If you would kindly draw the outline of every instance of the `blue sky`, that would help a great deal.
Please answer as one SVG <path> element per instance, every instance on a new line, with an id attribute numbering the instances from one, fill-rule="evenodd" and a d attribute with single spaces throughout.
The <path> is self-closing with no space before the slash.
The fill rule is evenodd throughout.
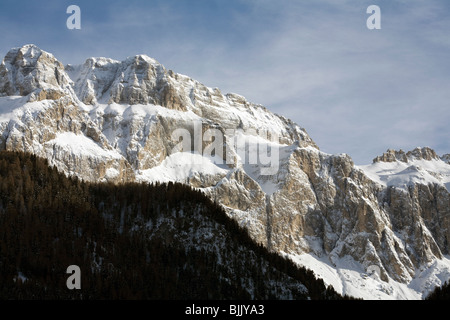
<path id="1" fill-rule="evenodd" d="M 370 163 L 374 157 L 384 152 L 389 148 L 409 150 L 417 146 L 430 146 L 440 154 L 450 153 L 450 0 L 345 0 L 341 1 L 329 0 L 234 0 L 66 1 L 62 0 L 42 1 L 21 1 L 1 0 L 0 5 L 0 54 L 2 58 L 10 48 L 32 43 L 53 54 L 63 63 L 77 64 L 92 56 L 104 56 L 120 60 L 133 55 L 144 53 L 158 60 L 168 68 L 187 75 L 211 87 L 219 87 L 222 92 L 234 92 L 243 95 L 250 101 L 262 104 L 272 111 L 290 118 L 306 129 L 322 150 L 329 153 L 347 153 L 359 164 Z M 73 3 L 81 8 L 81 30 L 68 30 L 66 8 Z M 367 30 L 367 7 L 374 4 L 381 8 L 381 30 Z"/>

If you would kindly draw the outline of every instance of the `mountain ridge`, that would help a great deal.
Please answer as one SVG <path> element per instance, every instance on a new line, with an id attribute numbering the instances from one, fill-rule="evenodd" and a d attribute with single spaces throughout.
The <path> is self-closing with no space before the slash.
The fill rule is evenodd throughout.
<path id="1" fill-rule="evenodd" d="M 24 46 L 22 52 L 41 54 L 36 61 L 18 53 L 22 49 L 13 49 L 5 58 L 0 67 L 0 145 L 2 149 L 30 152 L 47 159 L 62 172 L 90 181 L 107 181 L 112 183 L 171 181 L 184 183 L 200 190 L 223 206 L 229 215 L 247 229 L 254 240 L 273 251 L 282 252 L 294 258 L 314 256 L 329 265 L 314 265 L 341 271 L 328 281 L 338 287 L 341 282 L 343 294 L 379 298 L 418 298 L 442 282 L 448 269 L 431 270 L 428 266 L 437 260 L 446 265 L 445 256 L 449 254 L 450 222 L 450 198 L 447 188 L 447 163 L 433 154 L 432 150 L 422 149 L 408 153 L 389 151 L 370 166 L 356 166 L 347 154 L 332 155 L 322 152 L 304 129 L 285 117 L 276 115 L 263 106 L 254 104 L 237 94 L 222 94 L 218 88 L 209 88 L 187 76 L 168 71 L 153 59 L 140 55 L 120 61 L 104 58 L 89 58 L 83 65 L 63 68 L 52 55 L 43 54 L 35 46 Z M 374 265 L 380 270 L 376 287 L 367 289 L 358 278 Z M 421 267 L 430 270 L 429 282 L 417 281 Z M 198 134 L 201 140 L 181 145 L 181 137 L 195 138 Z M 265 150 L 255 161 L 251 161 L 255 150 Z M 348 258 L 352 267 L 338 268 Z M 409 158 L 413 159 L 407 168 L 401 159 Z M 394 164 L 395 168 L 378 168 L 389 163 Z M 268 169 L 276 169 L 270 174 L 264 174 Z M 19 98 L 12 94 L 28 94 Z M 30 69 L 29 60 L 36 62 Z"/>

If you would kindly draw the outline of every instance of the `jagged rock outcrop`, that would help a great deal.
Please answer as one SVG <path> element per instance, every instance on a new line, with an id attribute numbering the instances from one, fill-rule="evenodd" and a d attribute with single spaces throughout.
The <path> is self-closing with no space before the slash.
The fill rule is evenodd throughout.
<path id="1" fill-rule="evenodd" d="M 450 154 L 446 154 L 442 156 L 441 159 L 443 161 L 447 163 L 448 164 L 450 164 Z"/>
<path id="2" fill-rule="evenodd" d="M 93 105 L 100 101 L 104 101 L 109 103 L 144 104 L 153 104 L 162 106 L 171 109 L 186 111 L 187 102 L 185 96 L 178 93 L 171 80 L 172 72 L 169 72 L 155 60 L 145 55 L 138 55 L 121 62 L 110 59 L 102 58 L 93 58 L 87 59 L 84 65 L 75 68 L 69 65 L 68 70 L 78 79 L 75 83 L 75 89 L 80 100 L 87 104 Z"/>
<path id="3" fill-rule="evenodd" d="M 132 181 L 152 182 L 178 180 L 200 189 L 223 206 L 227 212 L 249 230 L 252 237 L 272 250 L 294 255 L 308 253 L 327 258 L 336 265 L 341 258 L 350 257 L 366 269 L 377 265 L 384 281 L 395 280 L 406 284 L 414 277 L 417 269 L 449 253 L 450 221 L 450 197 L 446 188 L 448 155 L 441 160 L 431 148 L 418 148 L 409 152 L 390 150 L 375 159 L 371 167 L 362 168 L 355 166 L 349 155 L 331 155 L 321 152 L 305 130 L 290 120 L 272 113 L 262 106 L 251 103 L 237 94 L 222 94 L 219 89 L 209 88 L 190 78 L 167 70 L 154 59 L 141 55 L 120 61 L 104 58 L 90 58 L 82 65 L 64 67 L 51 55 L 32 45 L 9 51 L 0 67 L 0 96 L 3 105 L 10 103 L 9 116 L 0 121 L 2 149 L 28 151 L 47 158 L 63 172 L 91 181 L 109 181 L 117 183 Z M 274 172 L 265 175 L 267 164 L 260 155 L 256 162 L 251 162 L 252 152 L 266 150 L 265 155 L 278 156 L 269 165 L 276 165 Z M 390 175 L 382 171 L 381 164 L 391 164 L 402 170 Z M 433 161 L 445 168 L 438 172 L 424 164 Z M 176 157 L 182 143 L 184 151 L 199 152 L 199 157 L 187 153 Z"/>
<path id="4" fill-rule="evenodd" d="M 389 148 L 385 154 L 384 152 L 382 156 L 377 156 L 373 161 L 374 163 L 379 162 L 393 162 L 397 161 L 408 162 L 408 160 L 405 152 L 402 150 L 397 151 Z"/>
<path id="5" fill-rule="evenodd" d="M 432 149 L 428 147 L 423 147 L 425 148 L 416 148 L 406 154 L 407 158 L 411 158 L 419 160 L 425 160 L 429 161 L 434 160 L 439 160 L 440 158 L 433 149 Z"/>
<path id="6" fill-rule="evenodd" d="M 413 150 L 406 153 L 402 150 L 397 151 L 392 149 L 386 150 L 388 151 L 381 156 L 376 157 L 373 161 L 374 163 L 381 162 L 391 162 L 400 161 L 408 163 L 408 159 L 411 160 L 416 159 L 429 160 L 427 161 L 434 160 L 439 160 L 440 158 L 435 151 L 428 147 L 422 148 L 416 148 Z"/>

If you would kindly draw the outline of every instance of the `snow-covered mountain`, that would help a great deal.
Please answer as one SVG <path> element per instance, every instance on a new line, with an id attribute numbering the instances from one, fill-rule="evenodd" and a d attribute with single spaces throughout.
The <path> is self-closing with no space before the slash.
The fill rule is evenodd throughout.
<path id="1" fill-rule="evenodd" d="M 407 190 L 408 186 L 412 186 L 415 184 L 435 184 L 445 186 L 450 192 L 450 175 L 449 154 L 440 157 L 431 149 L 426 147 L 424 148 L 417 148 L 406 153 L 402 150 L 398 151 L 393 150 L 389 150 L 381 156 L 375 158 L 373 164 L 369 165 L 361 166 L 365 173 L 375 181 L 387 187 L 393 186 Z"/>
<path id="2" fill-rule="evenodd" d="M 120 61 L 104 58 L 90 58 L 82 65 L 65 67 L 52 55 L 31 44 L 9 51 L 0 66 L 0 149 L 27 151 L 46 158 L 61 171 L 90 181 L 129 182 L 179 181 L 199 189 L 222 205 L 230 216 L 246 227 L 254 240 L 308 267 L 342 293 L 366 298 L 389 299 L 419 298 L 450 277 L 449 243 L 450 235 L 449 155 L 438 157 L 430 148 L 419 148 L 407 153 L 390 150 L 370 165 L 357 167 L 347 154 L 332 155 L 321 152 L 305 130 L 290 120 L 272 113 L 263 106 L 254 104 L 237 94 L 222 94 L 218 88 L 209 88 L 190 78 L 167 69 L 151 57 L 140 55 Z"/>

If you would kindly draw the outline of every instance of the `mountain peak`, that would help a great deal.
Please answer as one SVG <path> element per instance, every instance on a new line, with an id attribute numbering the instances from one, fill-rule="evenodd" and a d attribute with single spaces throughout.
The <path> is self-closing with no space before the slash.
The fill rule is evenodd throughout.
<path id="1" fill-rule="evenodd" d="M 66 87 L 70 85 L 70 79 L 65 72 L 64 67 L 52 54 L 42 50 L 34 44 L 28 44 L 21 47 L 12 49 L 8 52 L 0 65 L 0 96 L 9 96 L 16 95 L 25 96 L 38 90 L 52 90 L 63 91 Z"/>
<path id="2" fill-rule="evenodd" d="M 168 80 L 168 73 L 164 67 L 156 60 L 143 54 L 129 57 L 122 61 L 118 61 L 107 58 L 88 58 L 82 66 L 69 66 L 68 71 L 71 77 L 75 81 L 74 89 L 79 99 L 86 104 L 95 105 L 99 102 L 107 103 L 144 104 L 152 104 L 172 107 L 173 104 L 167 103 L 168 99 L 172 99 L 172 95 L 176 95 L 176 89 L 172 87 Z M 178 103 L 180 108 L 185 108 L 186 103 Z"/>
<path id="3" fill-rule="evenodd" d="M 144 62 L 154 65 L 158 65 L 163 66 L 157 60 L 145 54 L 137 54 L 139 55 L 132 56 L 127 58 L 125 61 L 131 61 L 135 63 Z"/>
<path id="4" fill-rule="evenodd" d="M 445 162 L 450 165 L 450 154 L 444 154 L 441 158 L 441 160 Z"/>
<path id="5" fill-rule="evenodd" d="M 419 147 L 407 153 L 407 157 L 411 159 L 423 160 L 427 160 L 429 161 L 433 160 L 437 160 L 441 159 L 439 157 L 434 150 L 428 147 Z"/>
<path id="6" fill-rule="evenodd" d="M 399 151 L 391 149 L 389 149 L 382 155 L 377 157 L 373 159 L 373 163 L 384 162 L 393 162 L 398 161 L 407 163 L 413 160 L 425 160 L 429 161 L 434 160 L 438 160 L 440 159 L 434 150 L 428 147 L 418 147 L 413 150 L 405 153 L 401 148 Z"/>
<path id="7" fill-rule="evenodd" d="M 13 48 L 10 50 L 6 56 L 10 55 L 11 56 L 18 56 L 18 57 L 23 60 L 21 61 L 30 65 L 34 64 L 41 55 L 45 52 L 45 54 L 52 56 L 51 54 L 42 50 L 37 46 L 33 44 L 28 44 L 21 47 Z"/>

